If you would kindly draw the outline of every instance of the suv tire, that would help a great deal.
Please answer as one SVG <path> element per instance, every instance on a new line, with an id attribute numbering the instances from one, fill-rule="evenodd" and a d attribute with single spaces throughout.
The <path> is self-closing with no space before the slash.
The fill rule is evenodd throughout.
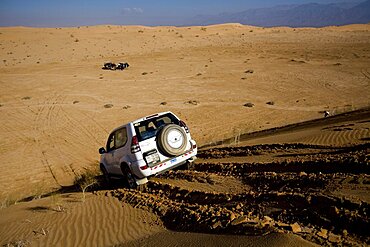
<path id="1" fill-rule="evenodd" d="M 181 154 L 185 151 L 187 143 L 187 136 L 184 130 L 180 126 L 173 124 L 168 124 L 170 125 L 165 125 L 160 131 L 158 134 L 157 141 L 158 146 L 160 150 L 160 152 L 168 156 L 176 156 Z"/>
<path id="2" fill-rule="evenodd" d="M 131 189 L 135 189 L 137 186 L 136 181 L 134 177 L 134 176 L 131 171 L 127 165 L 122 165 L 122 167 L 121 167 L 124 178 L 124 182 L 125 182 L 127 187 Z"/>

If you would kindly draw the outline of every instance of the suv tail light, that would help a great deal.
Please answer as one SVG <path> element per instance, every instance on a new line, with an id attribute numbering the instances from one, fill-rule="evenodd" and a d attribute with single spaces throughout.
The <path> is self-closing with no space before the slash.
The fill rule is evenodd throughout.
<path id="1" fill-rule="evenodd" d="M 189 134 L 189 130 L 187 126 L 184 121 L 180 120 L 180 126 L 183 127 L 184 127 L 185 130 L 187 134 L 188 132 Z"/>
<path id="2" fill-rule="evenodd" d="M 132 139 L 131 148 L 131 152 L 134 153 L 141 151 L 137 137 L 138 136 L 133 136 Z"/>

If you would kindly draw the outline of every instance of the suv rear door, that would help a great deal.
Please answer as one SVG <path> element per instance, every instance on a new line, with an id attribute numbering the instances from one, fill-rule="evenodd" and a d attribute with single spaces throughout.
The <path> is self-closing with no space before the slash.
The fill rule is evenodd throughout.
<path id="1" fill-rule="evenodd" d="M 160 153 L 157 147 L 156 133 L 165 125 L 170 124 L 174 124 L 179 125 L 179 121 L 172 113 L 168 113 L 160 116 L 151 117 L 145 120 L 134 124 L 135 131 L 140 145 L 141 150 L 143 154 L 143 157 L 149 164 L 148 159 L 154 163 L 148 165 L 150 166 L 155 163 L 164 161 L 170 158 Z M 158 162 L 154 162 L 155 159 Z M 147 156 L 151 156 L 147 158 Z"/>

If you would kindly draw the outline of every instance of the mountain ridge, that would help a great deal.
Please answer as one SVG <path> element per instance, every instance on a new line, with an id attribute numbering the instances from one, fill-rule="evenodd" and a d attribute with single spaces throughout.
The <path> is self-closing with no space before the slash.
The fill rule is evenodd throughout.
<path id="1" fill-rule="evenodd" d="M 281 26 L 298 27 L 320 27 L 336 25 L 361 24 L 365 24 L 370 22 L 370 0 L 358 3 L 335 3 L 325 4 L 311 3 L 296 5 L 282 5 L 266 8 L 251 9 L 234 13 L 223 13 L 218 15 L 198 16 L 194 17 L 193 22 L 189 25 L 209 25 L 225 23 L 240 23 L 246 25 L 269 27 Z"/>

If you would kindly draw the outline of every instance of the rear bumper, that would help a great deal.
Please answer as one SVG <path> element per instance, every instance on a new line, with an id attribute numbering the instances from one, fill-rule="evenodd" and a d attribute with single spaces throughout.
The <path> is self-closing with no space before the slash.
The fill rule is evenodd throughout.
<path id="1" fill-rule="evenodd" d="M 161 174 L 166 172 L 172 169 L 174 169 L 180 166 L 185 164 L 187 162 L 194 162 L 196 158 L 196 156 L 191 157 L 193 158 L 188 159 L 183 162 L 177 164 L 173 166 L 169 167 L 154 174 L 155 175 Z"/>
<path id="2" fill-rule="evenodd" d="M 149 167 L 144 160 L 140 160 L 136 162 L 132 163 L 132 164 L 131 168 L 133 172 L 138 178 L 142 178 L 151 176 L 156 174 L 165 172 L 166 171 L 174 168 L 183 164 L 188 161 L 193 162 L 196 158 L 197 152 L 197 148 L 195 148 L 188 151 L 187 151 L 183 154 L 173 158 L 157 164 L 155 166 Z"/>
<path id="3" fill-rule="evenodd" d="M 175 157 L 165 162 L 160 163 L 153 167 L 149 168 L 151 171 L 151 175 L 158 174 L 177 167 L 183 164 L 189 160 L 194 161 L 197 153 L 192 150 L 187 152 L 182 155 Z"/>

